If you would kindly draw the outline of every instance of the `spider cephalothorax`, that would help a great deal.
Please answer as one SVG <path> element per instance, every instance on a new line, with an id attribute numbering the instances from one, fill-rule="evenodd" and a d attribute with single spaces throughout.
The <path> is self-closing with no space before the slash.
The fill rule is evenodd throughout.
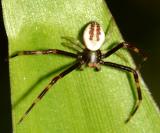
<path id="1" fill-rule="evenodd" d="M 82 61 L 82 65 L 85 64 L 90 67 L 96 68 L 96 70 L 100 70 L 100 63 L 99 65 L 102 56 L 101 55 L 101 51 L 99 50 L 95 51 L 91 51 L 87 49 L 85 49 L 82 54 L 81 52 L 78 57 L 78 59 L 81 63 Z"/>
<path id="2" fill-rule="evenodd" d="M 19 123 L 21 123 L 25 117 L 37 103 L 56 82 L 74 70 L 81 67 L 83 65 L 87 65 L 87 66 L 95 68 L 99 70 L 100 66 L 100 65 L 104 65 L 108 66 L 125 71 L 132 73 L 134 77 L 136 85 L 137 93 L 138 98 L 133 110 L 130 115 L 126 121 L 127 123 L 135 113 L 137 110 L 139 106 L 142 99 L 142 96 L 140 87 L 138 74 L 136 70 L 130 67 L 102 60 L 113 54 L 117 51 L 122 48 L 127 48 L 133 51 L 142 55 L 143 57 L 143 62 L 147 59 L 146 55 L 141 50 L 130 44 L 125 42 L 120 43 L 116 46 L 108 51 L 104 53 L 101 52 L 100 49 L 103 44 L 105 40 L 105 35 L 101 25 L 94 21 L 91 21 L 86 27 L 83 34 L 83 42 L 85 46 L 82 50 L 82 52 L 78 52 L 78 54 L 68 52 L 56 49 L 43 50 L 29 51 L 21 51 L 11 56 L 12 57 L 18 56 L 21 55 L 36 55 L 45 54 L 43 55 L 52 54 L 57 54 L 71 57 L 75 58 L 75 63 L 70 67 L 52 79 L 49 83 L 42 91 L 33 102 L 31 105 L 24 114 L 19 121 Z M 76 42 L 70 41 L 73 43 L 77 44 L 76 40 Z"/>

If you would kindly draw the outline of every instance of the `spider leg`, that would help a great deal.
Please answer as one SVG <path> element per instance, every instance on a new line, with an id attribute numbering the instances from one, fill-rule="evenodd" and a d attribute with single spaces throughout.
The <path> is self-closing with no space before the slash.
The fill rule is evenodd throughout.
<path id="1" fill-rule="evenodd" d="M 62 72 L 57 76 L 53 78 L 50 82 L 41 92 L 33 102 L 22 116 L 19 121 L 18 124 L 20 124 L 32 109 L 43 97 L 47 92 L 59 79 L 63 78 L 63 77 L 71 72 L 80 66 L 81 64 L 82 63 L 78 62 L 76 63 L 64 71 Z"/>
<path id="2" fill-rule="evenodd" d="M 144 62 L 145 61 L 146 61 L 148 57 L 142 50 L 127 42 L 123 42 L 119 44 L 115 47 L 107 52 L 103 54 L 102 53 L 102 58 L 105 58 L 111 55 L 117 51 L 122 48 L 126 48 L 131 50 L 135 52 L 136 53 L 140 54 L 142 56 L 143 60 L 141 64 L 138 68 L 139 70 L 141 66 Z"/>
<path id="3" fill-rule="evenodd" d="M 78 40 L 72 37 L 69 37 L 69 36 L 63 36 L 62 39 L 64 39 L 66 41 L 66 43 L 63 43 L 65 45 L 71 47 L 71 46 L 75 48 L 79 48 L 79 50 L 82 50 L 85 49 L 85 46 Z M 68 42 L 68 43 L 67 43 Z"/>
<path id="4" fill-rule="evenodd" d="M 134 109 L 133 110 L 130 114 L 126 121 L 125 120 L 126 124 L 134 115 L 139 107 L 140 104 L 142 100 L 142 95 L 139 81 L 139 77 L 137 71 L 133 69 L 130 67 L 129 67 L 122 65 L 110 62 L 106 62 L 102 61 L 100 63 L 104 65 L 109 66 L 120 69 L 126 71 L 130 72 L 134 75 L 134 79 L 136 84 L 136 89 L 138 96 L 138 98 L 135 105 L 134 104 Z"/>
<path id="5" fill-rule="evenodd" d="M 113 32 L 114 25 L 112 25 L 116 22 L 115 21 L 113 17 L 112 15 L 111 17 L 108 24 L 107 28 L 105 32 L 105 44 L 109 39 L 110 38 L 111 38 L 110 34 Z"/>
<path id="6" fill-rule="evenodd" d="M 77 55 L 73 53 L 68 52 L 56 49 L 47 49 L 49 50 L 44 50 L 30 51 L 20 51 L 10 56 L 11 58 L 22 55 L 41 55 L 52 54 L 56 54 L 68 56 L 72 57 L 77 58 Z"/>

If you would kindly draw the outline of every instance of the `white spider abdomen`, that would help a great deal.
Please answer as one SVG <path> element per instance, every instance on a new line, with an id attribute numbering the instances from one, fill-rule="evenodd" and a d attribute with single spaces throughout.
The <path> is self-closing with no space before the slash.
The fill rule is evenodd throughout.
<path id="1" fill-rule="evenodd" d="M 87 48 L 88 49 L 92 51 L 96 51 L 96 50 L 100 49 L 100 48 L 104 42 L 105 40 L 105 36 L 104 32 L 102 28 L 98 23 L 93 21 L 94 22 L 89 23 L 87 27 L 85 29 L 83 35 L 83 39 L 84 43 Z"/>

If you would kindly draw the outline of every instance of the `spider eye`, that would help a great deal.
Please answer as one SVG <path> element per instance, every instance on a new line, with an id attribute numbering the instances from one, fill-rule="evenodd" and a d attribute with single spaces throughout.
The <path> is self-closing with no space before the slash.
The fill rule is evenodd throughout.
<path id="1" fill-rule="evenodd" d="M 88 49 L 92 51 L 96 51 L 96 50 L 100 49 L 100 48 L 104 42 L 105 38 L 105 36 L 104 32 L 102 28 L 98 23 L 93 21 L 94 22 L 89 23 L 87 27 L 85 29 L 83 35 L 83 39 L 84 43 Z"/>

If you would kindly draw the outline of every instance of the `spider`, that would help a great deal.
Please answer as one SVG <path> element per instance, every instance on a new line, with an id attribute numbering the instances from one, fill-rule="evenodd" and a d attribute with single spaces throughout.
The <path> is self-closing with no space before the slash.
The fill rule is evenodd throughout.
<path id="1" fill-rule="evenodd" d="M 117 51 L 122 48 L 126 48 L 131 50 L 139 54 L 143 57 L 143 61 L 146 61 L 147 57 L 144 53 L 143 51 L 129 43 L 125 42 L 122 42 L 107 52 L 106 53 L 102 53 L 100 49 L 103 44 L 104 44 L 105 40 L 105 34 L 102 28 L 99 23 L 95 21 L 90 21 L 92 22 L 89 22 L 85 29 L 83 33 L 83 47 L 80 47 L 83 51 L 76 54 L 69 52 L 56 49 L 41 50 L 35 51 L 20 51 L 10 57 L 14 57 L 22 55 L 39 55 L 44 54 L 42 55 L 51 54 L 55 54 L 67 56 L 75 58 L 75 63 L 67 69 L 59 74 L 60 75 L 55 76 L 36 98 L 19 120 L 18 124 L 20 124 L 32 109 L 43 97 L 54 84 L 59 80 L 76 69 L 80 68 L 85 65 L 91 68 L 95 68 L 98 72 L 100 70 L 100 66 L 103 65 L 108 66 L 122 70 L 133 74 L 136 86 L 136 89 L 138 97 L 134 106 L 133 110 L 130 114 L 126 121 L 127 122 L 133 117 L 137 110 L 142 100 L 142 96 L 140 87 L 139 78 L 137 70 L 130 67 L 110 62 L 106 61 L 103 61 L 103 59 L 108 57 L 113 54 Z M 74 43 L 76 42 L 71 42 Z"/>

